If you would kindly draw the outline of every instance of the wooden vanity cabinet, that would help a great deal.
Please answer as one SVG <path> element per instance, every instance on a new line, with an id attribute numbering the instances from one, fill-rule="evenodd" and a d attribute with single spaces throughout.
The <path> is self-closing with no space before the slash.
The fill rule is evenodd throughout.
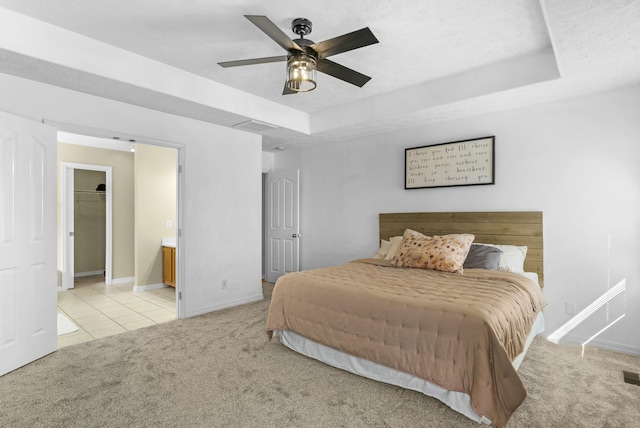
<path id="1" fill-rule="evenodd" d="M 176 284 L 175 275 L 176 277 L 175 258 L 175 253 L 176 249 L 174 247 L 170 247 L 162 246 L 163 256 L 163 283 L 170 286 L 175 288 Z"/>

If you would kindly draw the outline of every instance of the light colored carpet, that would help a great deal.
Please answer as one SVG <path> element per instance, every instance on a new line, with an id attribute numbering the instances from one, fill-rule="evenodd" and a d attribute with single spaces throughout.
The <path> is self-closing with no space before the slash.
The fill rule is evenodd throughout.
<path id="1" fill-rule="evenodd" d="M 65 348 L 0 378 L 0 427 L 399 427 L 479 427 L 435 400 L 418 393 L 376 382 L 336 369 L 292 352 L 276 341 L 268 341 L 264 330 L 268 300 L 185 320 L 178 320 Z M 511 419 L 508 427 L 632 427 L 640 420 L 640 387 L 623 383 L 621 370 L 640 372 L 640 358 L 591 348 L 582 359 L 579 347 L 554 345 L 537 337 L 520 369 L 529 396 Z"/>
<path id="2" fill-rule="evenodd" d="M 103 273 L 98 275 L 80 276 L 74 278 L 74 288 L 76 289 L 80 288 L 87 287 L 98 284 L 104 284 L 105 279 Z"/>
<path id="3" fill-rule="evenodd" d="M 78 330 L 77 326 L 67 317 L 63 314 L 57 313 L 57 335 L 60 336 L 66 334 L 71 333 Z"/>

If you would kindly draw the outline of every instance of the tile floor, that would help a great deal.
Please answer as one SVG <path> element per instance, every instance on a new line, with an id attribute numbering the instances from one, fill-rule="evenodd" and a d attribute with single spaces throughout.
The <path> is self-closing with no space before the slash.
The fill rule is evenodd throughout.
<path id="1" fill-rule="evenodd" d="M 102 284 L 78 287 L 71 290 L 62 291 L 58 292 L 58 313 L 63 313 L 77 325 L 78 331 L 58 336 L 58 348 L 75 344 L 169 321 L 175 319 L 175 289 L 171 287 L 139 292 L 133 292 L 133 283 L 109 286 Z"/>

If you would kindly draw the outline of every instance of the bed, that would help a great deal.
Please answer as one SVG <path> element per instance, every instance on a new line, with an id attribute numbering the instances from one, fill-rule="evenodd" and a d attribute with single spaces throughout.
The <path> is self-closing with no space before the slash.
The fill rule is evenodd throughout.
<path id="1" fill-rule="evenodd" d="M 477 422 L 502 428 L 527 395 L 517 370 L 534 336 L 544 330 L 542 310 L 546 303 L 543 296 L 542 212 L 485 212 L 481 213 L 416 213 L 380 214 L 380 240 L 397 242 L 395 255 L 357 260 L 343 265 L 288 274 L 278 279 L 273 292 L 266 328 L 270 337 L 276 332 L 284 345 L 300 353 L 353 373 L 421 392 L 441 400 L 450 407 Z M 464 241 L 463 258 L 470 259 L 470 239 L 480 248 L 492 247 L 509 250 L 526 247 L 526 258 L 515 272 L 497 270 L 497 263 L 492 269 L 455 266 L 458 270 L 448 271 L 409 267 L 402 264 L 402 254 L 424 242 L 433 242 L 433 236 L 445 236 Z M 502 263 L 506 253 L 499 252 Z"/>

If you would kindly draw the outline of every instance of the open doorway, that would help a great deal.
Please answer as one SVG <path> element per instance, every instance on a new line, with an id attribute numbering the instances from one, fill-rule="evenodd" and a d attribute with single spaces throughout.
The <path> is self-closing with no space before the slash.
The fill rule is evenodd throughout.
<path id="1" fill-rule="evenodd" d="M 106 172 L 87 169 L 74 169 L 74 264 L 74 288 L 99 282 L 105 282 L 106 272 L 106 225 L 107 209 L 106 186 Z"/>
<path id="2" fill-rule="evenodd" d="M 172 320 L 178 315 L 177 290 L 163 283 L 162 244 L 168 239 L 176 242 L 178 185 L 178 149 L 126 141 L 126 143 L 99 138 L 76 136 L 70 140 L 61 132 L 58 153 L 60 179 L 74 177 L 68 170 L 71 164 L 73 172 L 104 170 L 104 183 L 96 183 L 96 188 L 104 189 L 104 194 L 83 185 L 80 197 L 76 191 L 60 205 L 70 204 L 83 215 L 97 210 L 98 203 L 87 200 L 104 198 L 107 218 L 104 229 L 105 243 L 105 275 L 103 280 L 83 287 L 63 287 L 58 294 L 58 314 L 66 317 L 74 331 L 58 336 L 58 348 Z M 87 256 L 87 247 L 79 247 L 80 241 L 88 238 L 89 233 L 98 234 L 98 222 L 92 222 L 83 232 L 82 225 L 75 224 L 59 234 L 60 244 L 67 242 L 59 260 L 61 279 L 71 275 L 73 282 L 96 271 L 78 267 L 79 261 Z M 69 210 L 61 210 L 59 228 L 74 221 L 67 215 Z M 70 238 L 68 231 L 74 232 Z"/>
<path id="3" fill-rule="evenodd" d="M 66 290 L 74 288 L 78 278 L 95 277 L 102 273 L 104 277 L 99 281 L 111 285 L 112 278 L 112 166 L 87 164 L 71 162 L 61 162 L 59 180 L 60 215 L 59 230 L 59 242 L 61 265 L 61 289 Z M 70 149 L 65 151 L 63 157 L 69 156 Z"/>

